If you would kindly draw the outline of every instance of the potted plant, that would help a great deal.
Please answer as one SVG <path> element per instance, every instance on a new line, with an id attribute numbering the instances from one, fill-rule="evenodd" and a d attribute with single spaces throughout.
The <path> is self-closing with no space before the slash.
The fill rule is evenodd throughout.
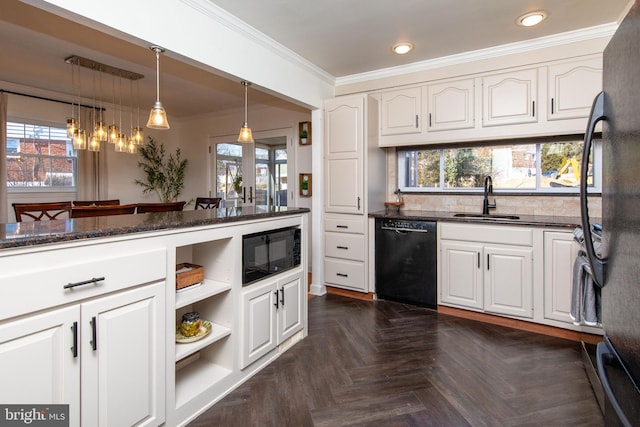
<path id="1" fill-rule="evenodd" d="M 305 178 L 301 183 L 301 187 L 302 193 L 303 196 L 307 196 L 309 192 L 309 184 L 308 179 Z"/>
<path id="2" fill-rule="evenodd" d="M 303 129 L 300 133 L 300 143 L 304 145 L 308 144 L 307 143 L 308 133 L 306 129 Z"/>
<path id="3" fill-rule="evenodd" d="M 145 176 L 144 180 L 135 179 L 135 182 L 143 187 L 143 193 L 156 192 L 163 203 L 176 201 L 184 188 L 185 172 L 188 163 L 188 159 L 182 159 L 180 148 L 176 149 L 175 154 L 170 154 L 167 159 L 163 144 L 158 144 L 154 138 L 149 135 L 149 140 L 145 145 L 141 146 L 139 152 L 143 160 L 138 160 L 138 166 L 143 169 Z"/>

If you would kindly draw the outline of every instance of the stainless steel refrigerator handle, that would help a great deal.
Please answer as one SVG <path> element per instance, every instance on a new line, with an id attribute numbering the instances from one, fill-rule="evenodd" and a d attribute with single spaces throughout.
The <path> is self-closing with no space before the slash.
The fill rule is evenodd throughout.
<path id="1" fill-rule="evenodd" d="M 582 157 L 580 185 L 581 222 L 584 238 L 584 244 L 586 251 L 587 258 L 591 267 L 592 277 L 597 286 L 601 287 L 604 285 L 606 273 L 606 259 L 600 259 L 596 256 L 592 239 L 592 233 L 589 219 L 587 195 L 587 179 L 589 164 L 589 155 L 591 150 L 594 131 L 597 123 L 606 119 L 604 112 L 604 105 L 605 97 L 604 92 L 600 92 L 596 97 L 593 102 L 585 136 Z"/>
<path id="2" fill-rule="evenodd" d="M 609 348 L 606 342 L 601 342 L 597 344 L 596 351 L 597 364 L 601 379 L 604 391 L 610 403 L 622 425 L 626 427 L 632 427 L 631 423 L 626 416 L 619 403 L 611 387 L 605 366 L 612 366 L 618 369 L 625 369 L 618 365 L 617 357 Z"/>

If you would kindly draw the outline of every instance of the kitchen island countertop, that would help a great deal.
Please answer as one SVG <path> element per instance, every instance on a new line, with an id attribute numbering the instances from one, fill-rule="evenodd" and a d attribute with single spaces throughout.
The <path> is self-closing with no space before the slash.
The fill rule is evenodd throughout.
<path id="1" fill-rule="evenodd" d="M 222 224 L 305 213 L 309 212 L 309 208 L 281 207 L 270 208 L 250 207 L 239 207 L 235 208 L 220 208 L 200 210 L 105 216 L 68 219 L 0 224 L 0 249 L 23 247 L 93 238 L 108 237 L 145 232 Z"/>
<path id="2" fill-rule="evenodd" d="M 399 212 L 393 209 L 389 209 L 388 213 L 384 210 L 374 212 L 369 214 L 369 217 L 378 218 L 386 218 L 416 220 L 441 221 L 493 225 L 508 225 L 525 226 L 548 227 L 559 227 L 574 228 L 580 225 L 581 221 L 580 217 L 566 216 L 523 215 L 516 215 L 519 219 L 500 218 L 500 214 L 496 214 L 494 218 L 478 217 L 456 217 L 457 212 L 433 211 L 403 210 Z M 596 218 L 594 222 L 600 222 Z"/>

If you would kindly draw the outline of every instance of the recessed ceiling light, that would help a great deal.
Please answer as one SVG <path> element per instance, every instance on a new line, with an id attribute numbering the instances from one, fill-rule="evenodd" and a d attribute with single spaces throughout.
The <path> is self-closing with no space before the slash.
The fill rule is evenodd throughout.
<path id="1" fill-rule="evenodd" d="M 536 12 L 531 12 L 521 16 L 517 19 L 518 26 L 519 25 L 527 27 L 534 26 L 538 24 L 547 18 L 548 14 L 544 11 L 534 11 Z"/>
<path id="2" fill-rule="evenodd" d="M 414 48 L 413 44 L 406 42 L 401 42 L 403 43 L 398 43 L 393 46 L 392 49 L 396 54 L 400 54 L 401 55 L 405 54 L 409 52 Z"/>

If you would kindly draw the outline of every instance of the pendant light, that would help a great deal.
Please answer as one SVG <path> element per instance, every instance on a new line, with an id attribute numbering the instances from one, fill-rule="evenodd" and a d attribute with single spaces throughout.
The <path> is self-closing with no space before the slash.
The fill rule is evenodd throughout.
<path id="1" fill-rule="evenodd" d="M 147 122 L 147 127 L 155 129 L 170 129 L 166 113 L 160 101 L 160 87 L 159 80 L 160 76 L 159 67 L 159 61 L 160 53 L 164 52 L 164 49 L 158 46 L 152 46 L 149 48 L 156 53 L 156 95 L 157 93 L 156 101 L 150 112 L 148 123 Z"/>
<path id="2" fill-rule="evenodd" d="M 248 86 L 252 83 L 245 81 L 240 82 L 244 86 L 245 106 L 245 111 L 244 109 L 245 115 L 244 122 L 242 126 L 238 137 L 237 142 L 248 143 L 255 143 L 253 138 L 251 129 L 248 124 L 248 101 L 247 94 Z"/>

